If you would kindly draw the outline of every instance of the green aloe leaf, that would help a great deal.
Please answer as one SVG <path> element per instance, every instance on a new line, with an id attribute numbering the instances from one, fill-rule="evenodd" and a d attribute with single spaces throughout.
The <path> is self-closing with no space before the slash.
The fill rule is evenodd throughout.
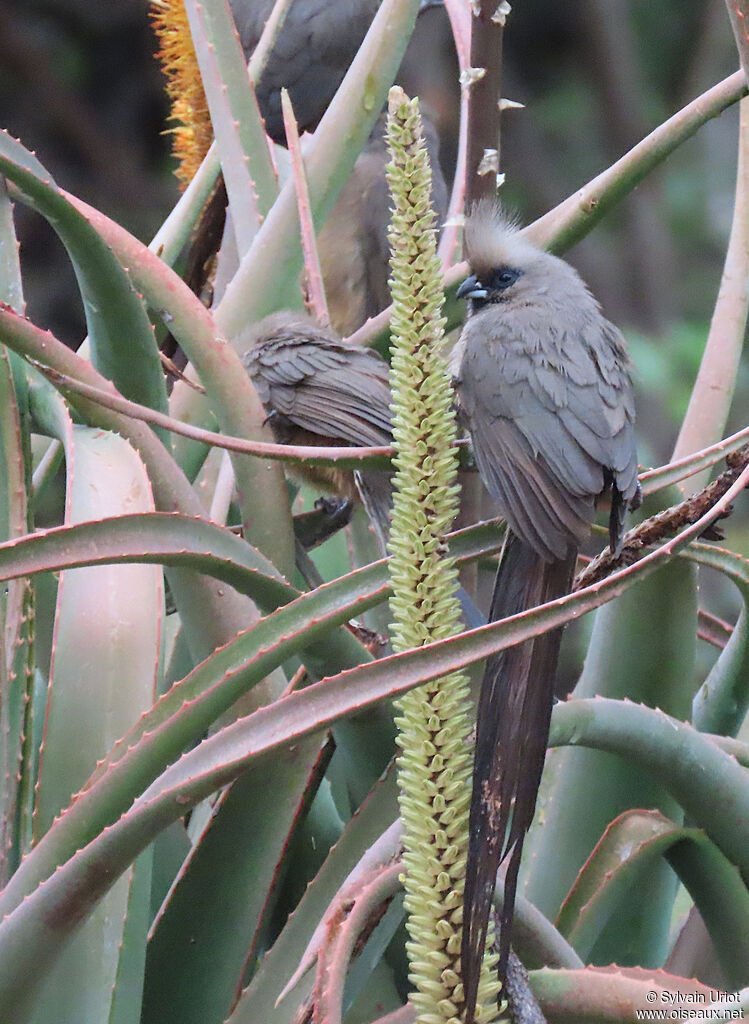
<path id="1" fill-rule="evenodd" d="M 709 1009 L 715 991 L 696 981 L 672 975 L 664 971 L 613 966 L 607 967 L 591 967 L 575 970 L 558 970 L 544 969 L 530 973 L 531 988 L 549 1024 L 635 1024 L 651 1010 L 655 1019 L 684 1020 L 678 1008 Z"/>
<path id="2" fill-rule="evenodd" d="M 169 582 L 185 626 L 192 656 L 198 661 L 234 636 L 252 620 L 253 608 L 249 600 L 205 577 L 175 569 L 169 571 Z M 115 432 L 128 439 L 138 452 L 147 469 L 157 507 L 201 516 L 203 509 L 199 498 L 162 443 L 148 427 L 89 402 L 82 402 L 80 407 L 91 425 Z M 40 362 L 99 388 L 108 386 L 105 379 L 87 362 L 68 349 L 47 332 L 42 331 L 27 320 L 0 305 L 0 337 L 8 346 L 30 360 Z M 44 387 L 37 387 L 32 374 L 30 388 L 30 400 L 37 416 L 42 420 L 60 399 L 58 393 L 45 382 Z M 55 436 L 53 429 L 46 431 Z"/>
<path id="3" fill-rule="evenodd" d="M 207 395 L 200 395 L 178 381 L 171 399 L 174 415 L 188 422 L 202 422 L 215 415 L 222 430 L 231 435 L 269 441 L 274 439 L 262 406 L 236 352 L 226 344 L 210 313 L 184 282 L 149 249 L 114 222 L 75 197 L 67 195 L 68 200 L 98 231 L 128 272 L 138 292 L 143 294 L 148 304 L 162 316 L 198 373 Z M 279 569 L 289 575 L 293 569 L 291 523 L 283 474 L 280 467 L 245 455 L 234 454 L 232 458 L 246 537 L 272 559 Z M 175 456 L 183 466 L 179 445 L 174 445 Z M 199 455 L 192 464 L 194 478 L 200 463 Z M 188 452 L 195 456 L 195 445 L 191 442 Z"/>
<path id="4" fill-rule="evenodd" d="M 737 989 L 749 983 L 749 892 L 737 869 L 712 842 L 701 833 L 694 837 L 688 837 L 670 847 L 666 854 L 667 859 L 692 897 L 709 933 L 721 967 L 729 985 Z"/>
<path id="5" fill-rule="evenodd" d="M 429 647 L 397 657 L 402 671 L 394 683 L 389 658 L 312 686 L 223 729 L 167 770 L 112 827 L 105 830 L 32 892 L 0 925 L 0 996 L 5 1006 L 16 1007 L 30 984 L 59 953 L 61 940 L 73 930 L 76 921 L 62 911 L 73 899 L 80 911 L 95 904 L 124 869 L 157 834 L 212 791 L 233 781 L 259 756 L 283 750 L 331 723 L 335 718 L 422 681 L 423 671 L 409 674 L 409 663 L 424 661 Z M 633 758 L 662 779 L 685 809 L 743 872 L 749 871 L 749 784 L 746 771 L 702 734 L 653 709 L 599 698 L 593 701 L 575 701 L 555 710 L 551 742 L 583 743 Z M 437 675 L 462 663 L 453 656 L 431 670 Z M 438 647 L 459 646 L 460 638 L 439 643 Z M 87 804 L 85 791 L 77 803 Z"/>
<path id="6" fill-rule="evenodd" d="M 692 894 L 705 920 L 731 984 L 737 988 L 749 980 L 749 895 L 738 871 L 700 830 L 677 825 L 656 811 L 633 810 L 623 814 L 609 826 L 581 871 L 558 916 L 557 926 L 582 957 L 587 959 L 606 927 L 626 928 L 632 890 L 650 881 L 652 862 L 665 857 Z"/>
<path id="7" fill-rule="evenodd" d="M 43 752 L 40 763 L 35 820 L 36 835 L 42 834 L 93 770 L 97 760 L 153 701 L 159 657 L 163 591 L 161 570 L 143 565 L 83 568 L 63 573 L 59 584 Z M 144 948 L 150 898 L 150 854 L 144 854 L 119 880 L 86 923 L 38 991 L 29 990 L 30 1020 L 38 1024 L 62 1018 L 135 1022 L 143 975 Z M 66 450 L 68 520 L 102 517 L 125 508 L 153 509 L 153 499 L 143 465 L 127 442 L 115 435 L 76 426 L 65 428 L 62 437 Z M 138 999 L 122 1001 L 124 991 Z"/>
<path id="8" fill-rule="evenodd" d="M 723 573 L 735 584 L 742 598 L 743 604 L 730 638 L 695 696 L 692 707 L 692 720 L 695 727 L 703 731 L 730 736 L 736 735 L 744 720 L 749 706 L 749 559 L 730 551 L 710 545 L 696 544 L 688 553 L 688 557 L 699 565 L 713 568 Z"/>
<path id="9" fill-rule="evenodd" d="M 128 805 L 137 792 L 229 706 L 301 644 L 300 632 L 307 643 L 332 625 L 349 618 L 357 600 L 342 610 L 338 599 L 347 580 L 320 590 L 271 615 L 199 666 L 181 685 L 176 687 L 144 718 L 135 734 L 115 746 L 101 780 L 81 796 L 21 866 L 0 900 L 1 909 L 9 910 L 43 878 Z M 497 650 L 558 625 L 617 596 L 643 576 L 668 560 L 703 524 L 697 523 L 665 546 L 599 584 L 539 610 L 398 656 L 399 682 L 394 682 L 389 675 L 392 659 L 381 660 L 376 667 L 381 689 L 367 704 L 415 684 L 461 668 Z M 745 483 L 742 476 L 722 500 L 729 502 Z M 368 667 L 355 673 L 366 687 Z M 365 608 L 374 595 L 358 595 Z M 300 695 L 291 695 L 284 706 L 289 707 Z M 327 623 L 320 616 L 326 607 Z"/>
<path id="10" fill-rule="evenodd" d="M 72 899 L 80 911 L 94 905 L 128 864 L 146 847 L 156 834 L 214 790 L 232 782 L 259 756 L 288 750 L 294 743 L 372 701 L 421 682 L 418 671 L 414 680 L 405 669 L 395 684 L 388 664 L 392 659 L 387 659 L 312 686 L 223 729 L 168 769 L 113 826 L 102 832 L 28 896 L 0 925 L 0 998 L 12 1011 L 23 999 L 28 986 L 60 952 L 60 942 L 75 928 L 75 919 L 62 912 Z M 600 698 L 594 701 L 575 701 L 555 710 L 551 742 L 585 743 L 632 758 L 663 779 L 675 797 L 740 869 L 749 871 L 749 779 L 744 769 L 702 734 L 653 709 Z M 400 664 L 423 660 L 428 647 L 399 657 Z M 77 800 L 85 803 L 85 792 Z"/>
<path id="11" fill-rule="evenodd" d="M 331 209 L 356 160 L 383 105 L 408 43 L 419 8 L 419 0 L 383 0 L 364 41 L 314 135 L 314 141 L 305 155 L 305 165 L 315 226 L 319 228 Z M 298 277 L 303 265 L 294 182 L 290 180 L 284 186 L 216 311 L 216 323 L 236 343 L 246 325 L 294 300 L 298 294 Z"/>
<path id="12" fill-rule="evenodd" d="M 276 761 L 271 772 L 268 765 L 258 764 L 240 778 L 217 800 L 213 815 L 197 841 L 155 923 L 149 940 L 142 1024 L 156 1024 L 172 1017 L 185 1024 L 222 1024 L 232 1008 L 251 950 L 257 946 L 258 927 L 272 907 L 271 895 L 292 830 L 311 782 L 317 776 L 316 765 L 320 755 L 320 739 L 313 736 L 296 746 L 290 756 Z"/>
<path id="13" fill-rule="evenodd" d="M 19 189 L 23 198 L 38 210 L 58 233 L 69 254 L 76 272 L 85 310 L 94 364 L 128 397 L 165 413 L 167 406 L 165 385 L 154 335 L 142 301 L 131 284 L 125 271 L 88 219 L 73 207 L 45 169 L 21 144 L 4 133 L 0 133 L 0 169 Z"/>
<path id="14" fill-rule="evenodd" d="M 5 782 L 0 793 L 0 877 L 5 878 L 14 870 L 20 855 L 29 845 L 34 778 L 34 759 L 31 744 L 34 672 L 33 667 L 34 603 L 33 588 L 28 580 L 19 580 L 0 590 L 0 715 L 0 767 Z M 28 432 L 28 390 L 23 362 L 12 352 L 0 347 L 0 541 L 20 536 L 31 528 L 31 512 L 29 506 L 31 457 Z M 25 309 L 12 209 L 4 180 L 0 179 L 0 299 L 20 312 Z"/>
<path id="15" fill-rule="evenodd" d="M 188 567 L 222 580 L 251 597 L 267 610 L 299 597 L 299 592 L 284 581 L 272 564 L 253 548 L 230 531 L 210 522 L 173 513 L 129 513 L 96 521 L 68 525 L 39 532 L 0 546 L 0 580 L 79 566 L 139 562 Z"/>
<path id="16" fill-rule="evenodd" d="M 225 3 L 200 4 L 193 0 L 187 0 L 186 7 L 230 203 L 233 226 L 240 255 L 244 255 L 257 231 L 260 221 L 268 212 L 278 192 L 278 187 L 271 163 L 263 124 L 247 71 L 246 63 L 228 7 Z"/>
<path id="17" fill-rule="evenodd" d="M 377 840 L 397 816 L 397 795 L 395 773 L 391 766 L 366 799 L 357 813 L 349 822 L 315 878 L 307 888 L 301 900 L 272 947 L 260 963 L 256 973 L 240 998 L 227 1024 L 254 1024 L 258 1019 L 270 1024 L 291 1024 L 295 1020 L 299 1005 L 309 991 L 314 977 L 313 972 L 307 972 L 283 999 L 278 999 L 284 991 L 309 942 L 345 880 L 374 846 Z"/>

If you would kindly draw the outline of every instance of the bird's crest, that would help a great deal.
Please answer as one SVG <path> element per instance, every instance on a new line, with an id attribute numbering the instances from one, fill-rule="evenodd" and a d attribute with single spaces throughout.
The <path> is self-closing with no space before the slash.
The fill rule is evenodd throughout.
<path id="1" fill-rule="evenodd" d="M 521 235 L 521 229 L 517 220 L 505 212 L 495 200 L 483 199 L 474 204 L 466 218 L 464 236 L 464 251 L 472 272 L 480 278 L 482 273 L 502 266 L 513 266 L 521 269 L 540 256 L 541 251 Z"/>

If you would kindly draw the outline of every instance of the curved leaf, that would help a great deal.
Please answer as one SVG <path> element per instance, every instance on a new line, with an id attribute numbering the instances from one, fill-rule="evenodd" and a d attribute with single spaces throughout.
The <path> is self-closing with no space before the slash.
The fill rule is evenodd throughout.
<path id="1" fill-rule="evenodd" d="M 394 684 L 388 658 L 309 687 L 226 727 L 168 769 L 111 828 L 107 828 L 41 884 L 0 923 L 0 1000 L 12 1010 L 23 998 L 30 979 L 39 975 L 59 952 L 61 939 L 72 931 L 78 918 L 64 909 L 74 904 L 82 915 L 98 901 L 119 874 L 157 834 L 211 792 L 235 780 L 255 758 L 290 745 L 386 694 L 402 691 L 423 681 L 409 676 L 408 663 L 423 661 L 426 648 L 397 657 L 402 671 Z M 554 710 L 551 742 L 583 743 L 633 758 L 664 780 L 671 792 L 742 871 L 749 873 L 749 774 L 700 733 L 653 709 L 602 699 L 571 702 Z M 77 802 L 87 803 L 85 791 Z M 453 641 L 442 641 L 438 646 L 443 648 Z"/>
<path id="2" fill-rule="evenodd" d="M 192 656 L 197 661 L 234 636 L 250 622 L 254 611 L 250 601 L 209 579 L 179 570 L 170 570 L 170 583 L 178 605 L 181 617 L 187 628 L 187 637 Z M 143 425 L 89 403 L 85 415 L 90 423 L 118 433 L 129 440 L 137 450 L 147 468 L 157 506 L 166 509 L 177 509 L 185 514 L 201 515 L 203 511 L 200 499 L 158 438 Z M 0 304 L 0 338 L 11 348 L 30 360 L 35 360 L 100 387 L 107 384 L 90 364 L 65 347 L 52 336 Z M 32 380 L 30 397 L 33 405 L 35 390 L 42 415 L 46 415 L 45 407 L 52 405 L 51 395 L 57 396 L 55 389 L 36 387 Z"/>
<path id="3" fill-rule="evenodd" d="M 312 936 L 344 881 L 392 822 L 397 813 L 397 794 L 395 772 L 391 766 L 366 799 L 357 813 L 347 824 L 342 835 L 325 861 L 318 874 L 307 888 L 300 902 L 272 947 L 260 963 L 257 972 L 243 993 L 227 1024 L 253 1024 L 258 1020 L 271 1024 L 292 1024 L 297 1014 L 299 1003 L 311 986 L 315 976 L 309 973 L 299 980 L 294 988 L 292 997 L 280 999 L 295 966 L 299 963 Z"/>
<path id="4" fill-rule="evenodd" d="M 231 532 L 209 521 L 173 513 L 135 513 L 48 529 L 0 545 L 0 580 L 79 566 L 138 562 L 180 566 L 213 576 L 249 596 L 267 611 L 299 597 L 299 591 L 283 581 L 274 566 L 257 551 Z"/>
<path id="5" fill-rule="evenodd" d="M 24 197 L 46 218 L 62 240 L 73 262 L 84 304 L 94 364 L 126 396 L 163 412 L 167 409 L 166 390 L 154 334 L 142 302 L 117 259 L 87 218 L 72 206 L 46 170 L 21 144 L 3 132 L 0 136 L 0 170 L 17 185 Z"/>
<path id="6" fill-rule="evenodd" d="M 735 736 L 744 721 L 749 704 L 749 559 L 733 552 L 710 545 L 696 544 L 688 553 L 688 557 L 698 564 L 716 569 L 731 579 L 741 594 L 743 605 L 734 629 L 714 665 L 695 696 L 692 706 L 692 720 L 695 727 L 703 731 Z"/>
<path id="7" fill-rule="evenodd" d="M 653 1019 L 680 1020 L 679 1007 L 701 1009 L 691 1004 L 704 1004 L 710 1008 L 714 991 L 696 981 L 672 975 L 664 971 L 612 966 L 603 968 L 587 967 L 580 970 L 557 970 L 545 969 L 531 972 L 529 976 L 531 988 L 549 1024 L 634 1024 L 638 1021 L 648 1019 L 647 1014 L 653 1012 Z M 662 1013 L 666 1015 L 661 1018 L 654 1015 Z"/>
<path id="8" fill-rule="evenodd" d="M 247 251 L 262 219 L 268 212 L 278 192 L 278 187 L 271 163 L 263 123 L 248 75 L 246 64 L 227 3 L 202 4 L 188 0 L 186 8 L 223 170 L 240 257 Z"/>
<path id="9" fill-rule="evenodd" d="M 161 572 L 156 568 L 143 565 L 77 569 L 63 573 L 59 583 L 47 711 L 38 785 L 35 830 L 41 834 L 84 781 L 117 735 L 132 725 L 153 701 L 159 657 L 163 597 Z M 53 1007 L 57 1018 L 136 1021 L 134 1002 L 115 1008 L 116 978 L 127 977 L 131 997 L 141 990 L 150 893 L 150 855 L 146 855 L 123 876 L 96 909 L 38 992 L 34 990 L 32 1021 L 48 1022 Z M 64 434 L 68 485 L 67 518 L 72 519 L 106 515 L 128 507 L 144 511 L 153 508 L 150 486 L 142 464 L 128 443 L 116 435 L 76 425 Z"/>
<path id="10" fill-rule="evenodd" d="M 19 868 L 0 899 L 0 912 L 9 909 L 44 877 L 114 817 L 144 785 L 235 700 L 300 645 L 300 631 L 308 642 L 334 624 L 350 617 L 357 600 L 342 611 L 335 597 L 327 609 L 327 624 L 316 614 L 346 581 L 338 582 L 299 600 L 273 614 L 208 659 L 159 702 L 140 725 L 140 740 L 127 738 L 114 748 L 105 774 L 89 791 L 83 793 Z M 488 654 L 556 626 L 617 596 L 643 576 L 655 570 L 706 525 L 700 520 L 635 565 L 616 572 L 606 580 L 549 605 L 473 631 L 360 669 L 355 673 L 365 687 L 373 667 L 379 690 L 369 703 L 483 659 Z M 746 470 L 716 506 L 718 510 L 742 490 L 749 475 Z M 394 684 L 390 674 L 396 661 L 400 680 Z M 372 601 L 372 593 L 357 596 L 359 601 Z M 285 707 L 299 695 L 288 697 Z"/>
<path id="11" fill-rule="evenodd" d="M 275 886 L 292 831 L 305 804 L 308 789 L 319 779 L 320 737 L 311 736 L 274 765 L 272 773 L 260 764 L 237 780 L 217 801 L 210 821 L 197 840 L 155 922 L 149 941 L 141 1024 L 158 1024 L 169 1018 L 185 1024 L 222 1024 L 231 1010 L 251 950 L 257 945 L 257 931 L 264 916 L 270 913 Z"/>
<path id="12" fill-rule="evenodd" d="M 622 815 L 609 826 L 581 871 L 559 914 L 557 926 L 584 958 L 588 958 L 598 937 L 616 912 L 616 928 L 625 928 L 632 888 L 649 883 L 651 861 L 666 857 L 692 895 L 707 925 L 731 985 L 737 988 L 749 981 L 749 894 L 737 870 L 699 829 L 680 827 L 656 811 L 633 810 Z"/>

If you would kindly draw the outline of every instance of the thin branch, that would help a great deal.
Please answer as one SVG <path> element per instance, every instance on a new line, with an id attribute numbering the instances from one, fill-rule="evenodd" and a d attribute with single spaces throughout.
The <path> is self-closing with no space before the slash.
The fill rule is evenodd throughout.
<path id="1" fill-rule="evenodd" d="M 639 476 L 639 481 L 642 487 L 643 495 L 647 495 L 711 467 L 731 453 L 744 445 L 749 438 L 749 427 L 746 427 L 734 434 L 697 452 L 672 461 L 660 467 L 644 471 Z"/>
<path id="2" fill-rule="evenodd" d="M 61 390 L 80 396 L 103 407 L 211 446 L 244 454 L 286 462 L 317 461 L 336 464 L 350 460 L 357 464 L 365 459 L 377 457 L 390 457 L 394 454 L 392 446 L 368 447 L 353 447 L 297 446 L 246 440 L 239 437 L 218 433 L 197 427 L 126 399 L 113 389 L 107 390 L 93 386 L 30 358 L 33 365 Z"/>
<path id="3" fill-rule="evenodd" d="M 625 536 L 621 552 L 617 556 L 606 550 L 590 562 L 575 580 L 573 591 L 582 589 L 600 580 L 616 569 L 635 563 L 645 550 L 702 519 L 726 494 L 749 464 L 749 445 L 726 458 L 728 469 L 713 482 L 682 502 L 651 517 L 629 531 Z M 715 519 L 705 524 L 706 527 L 713 525 L 716 519 L 729 515 L 730 507 L 717 510 Z"/>
<path id="4" fill-rule="evenodd" d="M 664 122 L 611 166 L 538 220 L 527 229 L 529 237 L 538 245 L 556 252 L 565 251 L 587 234 L 609 209 L 627 194 L 684 141 L 694 135 L 701 126 L 747 94 L 749 90 L 743 72 L 736 72 L 705 92 Z"/>
<path id="5" fill-rule="evenodd" d="M 680 145 L 697 132 L 700 127 L 749 93 L 743 73 L 739 71 L 706 91 L 659 126 L 631 150 L 594 179 L 524 230 L 536 245 L 558 253 L 564 252 L 586 235 L 604 215 L 644 179 L 650 171 L 661 163 Z M 370 319 L 348 339 L 349 343 L 361 346 L 373 345 L 388 327 L 392 310 L 388 308 Z M 445 289 L 453 290 L 469 272 L 467 263 L 463 262 L 451 266 L 444 276 Z M 447 305 L 448 330 L 462 321 L 462 307 L 452 309 Z"/>
<path id="6" fill-rule="evenodd" d="M 331 322 L 326 299 L 314 225 L 313 220 L 307 179 L 302 155 L 297 122 L 288 90 L 281 88 L 281 102 L 285 134 L 291 161 L 291 169 L 296 192 L 306 279 L 306 304 L 311 314 L 320 325 L 329 326 Z"/>
<path id="7" fill-rule="evenodd" d="M 468 5 L 462 0 L 443 0 L 449 18 L 458 57 L 461 85 L 459 129 L 457 160 L 448 212 L 441 236 L 438 250 L 443 272 L 454 262 L 458 249 L 460 219 L 465 204 L 467 159 L 468 155 L 468 131 L 471 89 L 467 81 L 470 64 L 471 14 Z"/>

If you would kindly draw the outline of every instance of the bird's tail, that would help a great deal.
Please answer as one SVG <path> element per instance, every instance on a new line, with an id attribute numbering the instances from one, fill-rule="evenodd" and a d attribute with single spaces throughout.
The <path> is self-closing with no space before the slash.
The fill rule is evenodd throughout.
<path id="1" fill-rule="evenodd" d="M 520 858 L 525 835 L 532 821 L 547 746 L 555 676 L 562 632 L 561 627 L 491 656 L 487 661 L 478 706 L 476 744 L 465 887 L 461 958 L 466 1007 L 465 1024 L 473 1024 L 481 965 L 496 876 L 501 861 L 508 856 L 499 944 L 500 956 L 498 969 L 501 980 L 505 977 Z M 577 554 L 572 549 L 566 559 L 547 563 L 529 546 L 508 530 L 496 578 L 489 621 L 497 621 L 569 593 Z"/>
<path id="2" fill-rule="evenodd" d="M 394 474 L 390 472 L 365 472 L 355 471 L 355 480 L 362 502 L 374 529 L 382 555 L 387 554 L 387 548 L 393 499 L 393 480 Z"/>

